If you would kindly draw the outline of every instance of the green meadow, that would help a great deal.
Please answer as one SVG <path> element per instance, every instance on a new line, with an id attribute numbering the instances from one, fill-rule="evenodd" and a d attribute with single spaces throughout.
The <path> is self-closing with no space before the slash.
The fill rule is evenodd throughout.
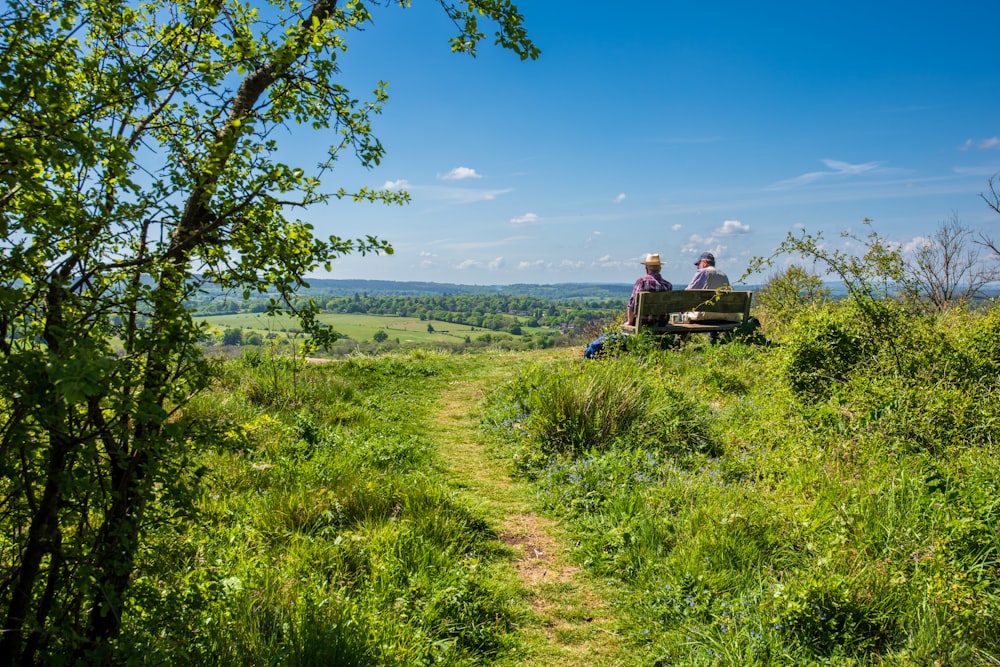
<path id="1" fill-rule="evenodd" d="M 385 331 L 391 340 L 399 339 L 400 343 L 435 343 L 443 341 L 462 342 L 467 336 L 474 339 L 483 335 L 496 333 L 486 329 L 437 320 L 361 314 L 334 314 L 326 313 L 319 316 L 318 320 L 352 341 L 370 341 L 377 331 Z M 300 329 L 295 318 L 287 315 L 269 316 L 265 313 L 239 313 L 233 314 L 204 316 L 197 319 L 208 323 L 217 333 L 229 328 L 240 328 L 248 332 L 254 331 L 265 335 L 269 333 L 294 333 Z M 523 333 L 554 334 L 559 330 L 549 327 L 525 327 Z M 428 324 L 434 329 L 434 333 L 428 332 Z"/>
<path id="2" fill-rule="evenodd" d="M 583 360 L 580 347 L 525 351 L 486 348 L 470 355 L 429 348 L 345 357 L 319 365 L 276 355 L 248 354 L 218 363 L 216 383 L 187 408 L 184 418 L 205 423 L 206 439 L 192 454 L 201 472 L 189 480 L 189 509 L 153 531 L 143 549 L 117 652 L 129 664 L 339 665 L 1000 665 L 1000 305 L 922 316 L 886 302 L 781 303 L 764 298 L 757 311 L 764 329 L 712 345 L 696 336 L 680 349 L 643 336 L 612 346 L 598 360 Z M 389 318 L 352 318 L 359 333 L 390 322 Z M 212 318 L 229 326 L 250 326 L 256 317 Z"/>

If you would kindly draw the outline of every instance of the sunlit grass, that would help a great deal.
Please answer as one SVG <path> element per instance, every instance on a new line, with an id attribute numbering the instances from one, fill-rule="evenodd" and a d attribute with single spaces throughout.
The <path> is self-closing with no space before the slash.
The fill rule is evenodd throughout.
<path id="1" fill-rule="evenodd" d="M 928 333 L 910 332 L 919 345 L 898 341 L 891 359 L 868 358 L 838 377 L 824 397 L 798 394 L 786 379 L 798 349 L 794 341 L 782 346 L 706 345 L 699 341 L 680 350 L 634 353 L 545 373 L 529 367 L 490 397 L 485 429 L 535 482 L 542 501 L 569 524 L 576 542 L 574 557 L 598 575 L 620 581 L 621 631 L 633 645 L 641 664 L 997 664 L 1000 630 L 1000 543 L 996 456 L 997 360 L 971 363 L 948 349 L 969 349 L 965 339 L 993 326 L 989 315 L 984 323 L 971 318 Z M 660 397 L 659 410 L 671 405 L 686 416 L 674 428 L 691 427 L 709 447 L 669 447 L 679 439 L 647 437 L 657 430 L 644 421 L 651 407 L 632 412 L 625 392 L 608 391 L 599 409 L 578 408 L 617 424 L 617 433 L 591 446 L 554 450 L 549 424 L 566 411 L 564 393 L 588 395 L 594 382 L 630 386 L 636 377 Z M 884 375 L 888 369 L 911 368 L 912 377 Z M 898 354 L 920 355 L 909 367 Z M 929 343 L 945 352 L 924 355 Z"/>
<path id="2" fill-rule="evenodd" d="M 496 499 L 474 511 L 438 456 L 440 430 L 428 428 L 443 392 L 473 371 L 497 380 L 482 406 L 483 436 L 533 496 L 517 501 L 557 522 L 570 558 L 601 583 L 618 651 L 608 664 L 872 664 L 997 664 L 1000 632 L 1000 475 L 997 468 L 998 360 L 974 349 L 992 350 L 993 315 L 909 333 L 886 360 L 876 350 L 847 369 L 808 341 L 811 329 L 791 326 L 783 345 L 710 344 L 697 338 L 678 351 L 645 346 L 596 362 L 555 351 L 456 356 L 429 350 L 378 357 L 356 355 L 324 366 L 264 357 L 228 362 L 215 389 L 193 404 L 186 417 L 209 420 L 218 431 L 217 446 L 200 454 L 205 470 L 194 524 L 157 533 L 147 546 L 123 643 L 153 662 L 252 664 L 518 664 L 519 656 L 556 656 L 544 642 L 558 641 L 566 665 L 575 646 L 584 654 L 594 631 L 587 629 L 588 578 L 550 582 L 536 590 L 570 597 L 562 627 L 540 629 L 494 528 L 501 518 L 482 513 L 503 506 Z M 821 368 L 838 372 L 821 396 L 801 390 L 791 376 Z"/>

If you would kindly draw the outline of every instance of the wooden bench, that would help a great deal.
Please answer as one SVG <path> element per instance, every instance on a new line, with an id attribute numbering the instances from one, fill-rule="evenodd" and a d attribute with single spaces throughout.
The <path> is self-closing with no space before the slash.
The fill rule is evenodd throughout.
<path id="1" fill-rule="evenodd" d="M 662 292 L 643 292 L 638 294 L 637 299 L 636 323 L 632 325 L 622 325 L 621 329 L 626 334 L 650 331 L 655 334 L 681 334 L 722 332 L 737 329 L 749 318 L 752 291 L 677 290 Z M 713 320 L 709 319 L 687 322 L 672 321 L 671 315 L 689 312 L 720 313 L 741 313 L 741 321 Z"/>

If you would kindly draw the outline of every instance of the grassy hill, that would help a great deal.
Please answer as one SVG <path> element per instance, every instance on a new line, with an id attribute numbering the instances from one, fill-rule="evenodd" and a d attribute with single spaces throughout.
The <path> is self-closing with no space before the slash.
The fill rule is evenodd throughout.
<path id="1" fill-rule="evenodd" d="M 696 337 L 682 349 L 665 349 L 639 338 L 597 362 L 580 359 L 579 349 L 453 354 L 423 350 L 310 364 L 265 355 L 227 362 L 217 385 L 192 405 L 185 416 L 213 425 L 214 443 L 197 451 L 205 471 L 196 500 L 197 520 L 165 524 L 144 551 L 132 608 L 120 646 L 150 663 L 454 665 L 829 664 L 833 665 L 996 664 L 1000 656 L 1000 474 L 996 465 L 1000 403 L 1000 311 L 957 312 L 934 318 L 872 319 L 847 301 L 785 314 L 779 346 L 758 338 L 711 346 Z"/>

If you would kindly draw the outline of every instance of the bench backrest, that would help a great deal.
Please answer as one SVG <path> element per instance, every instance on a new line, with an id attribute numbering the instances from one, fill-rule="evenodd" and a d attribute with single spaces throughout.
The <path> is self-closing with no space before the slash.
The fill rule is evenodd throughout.
<path id="1" fill-rule="evenodd" d="M 741 313 L 744 321 L 749 317 L 752 291 L 725 291 L 717 293 L 713 290 L 678 290 L 662 292 L 643 292 L 638 295 L 636 324 L 637 328 L 646 327 L 662 327 L 670 325 L 669 318 L 672 313 L 695 311 L 726 313 Z"/>

